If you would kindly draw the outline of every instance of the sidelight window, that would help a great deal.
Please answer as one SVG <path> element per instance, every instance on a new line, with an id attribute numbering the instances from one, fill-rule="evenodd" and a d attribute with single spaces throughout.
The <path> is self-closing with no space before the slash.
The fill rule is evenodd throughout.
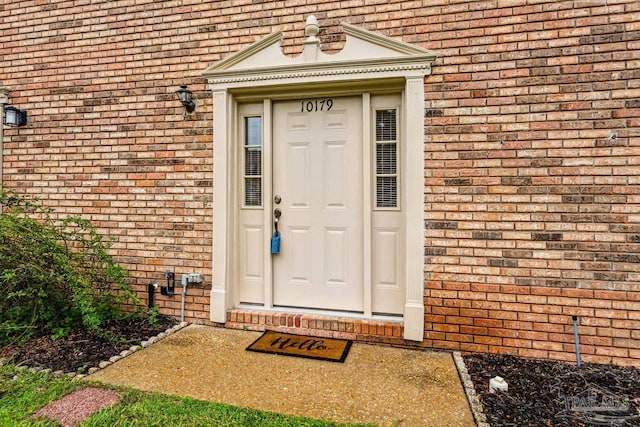
<path id="1" fill-rule="evenodd" d="M 262 206 L 262 117 L 245 117 L 244 130 L 244 206 L 257 207 Z"/>
<path id="2" fill-rule="evenodd" d="M 375 110 L 376 129 L 375 132 L 375 181 L 376 203 L 376 208 L 398 208 L 398 154 L 397 109 Z"/>

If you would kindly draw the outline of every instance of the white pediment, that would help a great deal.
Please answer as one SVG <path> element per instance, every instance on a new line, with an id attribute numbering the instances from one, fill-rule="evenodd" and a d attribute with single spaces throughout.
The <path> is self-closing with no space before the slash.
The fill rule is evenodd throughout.
<path id="1" fill-rule="evenodd" d="M 251 82 L 262 82 L 266 84 L 276 84 L 294 80 L 300 82 L 309 79 L 317 79 L 326 76 L 333 80 L 344 80 L 368 78 L 398 77 L 418 74 L 425 75 L 430 74 L 430 65 L 436 57 L 434 52 L 345 23 L 341 24 L 346 36 L 345 47 L 338 53 L 331 55 L 324 54 L 320 49 L 320 41 L 316 36 L 318 32 L 317 22 L 313 16 L 308 19 L 305 31 L 308 37 L 304 44 L 303 53 L 295 57 L 289 57 L 283 54 L 281 46 L 282 32 L 273 33 L 208 68 L 202 73 L 212 85 L 223 85 L 229 87 L 242 86 Z"/>

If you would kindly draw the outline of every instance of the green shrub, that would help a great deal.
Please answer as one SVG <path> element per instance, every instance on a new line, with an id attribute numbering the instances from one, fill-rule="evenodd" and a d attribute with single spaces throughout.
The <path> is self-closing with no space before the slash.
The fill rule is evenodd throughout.
<path id="1" fill-rule="evenodd" d="M 108 251 L 112 244 L 112 240 L 105 241 L 89 221 L 79 216 L 71 216 L 62 220 L 52 219 L 52 211 L 22 196 L 0 189 L 0 202 L 2 209 L 0 216 L 0 342 L 27 337 L 36 332 L 48 333 L 58 337 L 65 335 L 69 330 L 80 325 L 92 332 L 100 332 L 100 323 L 124 315 L 122 308 L 127 303 L 139 303 L 134 293 L 125 281 L 128 272 L 114 262 Z"/>

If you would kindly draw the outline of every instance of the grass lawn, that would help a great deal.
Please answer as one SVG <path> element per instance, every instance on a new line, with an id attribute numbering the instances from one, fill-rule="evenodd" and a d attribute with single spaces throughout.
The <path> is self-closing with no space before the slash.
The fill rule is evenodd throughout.
<path id="1" fill-rule="evenodd" d="M 146 393 L 131 389 L 119 389 L 122 397 L 120 402 L 95 414 L 81 426 L 142 426 L 183 427 L 202 426 L 336 426 L 341 425 L 325 421 L 294 417 L 185 398 L 154 393 Z M 16 370 L 13 365 L 0 365 L 0 426 L 56 426 L 55 422 L 45 419 L 32 419 L 30 415 L 49 402 L 57 399 L 77 389 L 85 387 L 89 384 L 83 381 L 74 381 L 67 377 L 54 378 L 45 373 L 33 373 L 27 370 Z"/>

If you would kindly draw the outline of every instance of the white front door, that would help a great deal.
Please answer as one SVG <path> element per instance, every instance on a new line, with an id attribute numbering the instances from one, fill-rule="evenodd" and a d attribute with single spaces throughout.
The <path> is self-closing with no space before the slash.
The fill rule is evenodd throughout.
<path id="1" fill-rule="evenodd" d="M 281 253 L 273 256 L 273 305 L 278 306 L 339 310 L 362 312 L 364 307 L 363 286 L 363 219 L 362 194 L 363 188 L 362 157 L 362 97 L 340 97 L 279 102 L 273 103 L 273 209 L 280 208 L 279 230 L 281 234 Z"/>

